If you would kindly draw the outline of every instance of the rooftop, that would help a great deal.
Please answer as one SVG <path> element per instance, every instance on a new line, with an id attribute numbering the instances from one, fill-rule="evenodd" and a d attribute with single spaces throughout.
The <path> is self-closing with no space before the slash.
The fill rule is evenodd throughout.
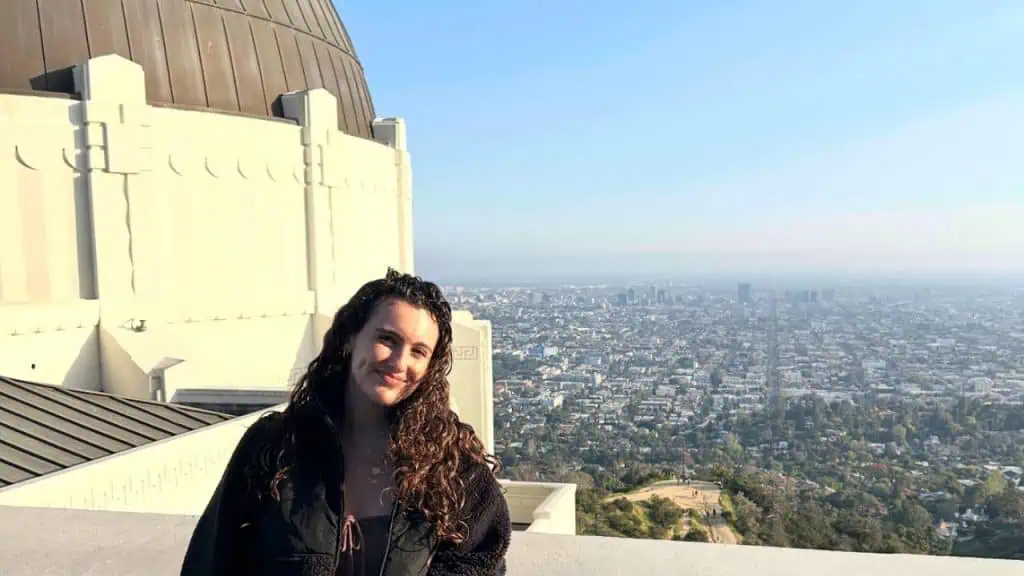
<path id="1" fill-rule="evenodd" d="M 0 488 L 55 472 L 228 420 L 232 416 L 172 404 L 120 397 L 99 392 L 79 390 L 29 382 L 0 376 Z"/>
<path id="2" fill-rule="evenodd" d="M 19 56 L 0 69 L 0 91 L 47 92 L 77 95 L 71 68 L 92 57 L 115 53 L 139 64 L 145 73 L 147 99 L 150 103 L 258 116 L 283 117 L 279 94 L 312 88 L 325 88 L 337 98 L 339 129 L 349 134 L 371 139 L 374 114 L 370 93 L 350 38 L 331 0 L 301 0 L 261 2 L 227 2 L 211 0 L 177 0 L 170 2 L 89 2 L 57 4 L 35 0 L 5 0 L 4 18 L 0 19 L 0 54 Z"/>
<path id="3" fill-rule="evenodd" d="M 971 574 L 994 576 L 1021 575 L 1020 563 L 1012 561 L 901 555 L 884 555 L 710 544 L 513 532 L 508 576 L 622 574 L 673 574 L 697 576 L 755 575 L 760 576 L 818 576 L 824 572 L 832 576 L 960 576 Z M 196 518 L 185 516 L 52 509 L 8 508 L 3 511 L 5 521 L 0 524 L 0 557 L 4 558 L 3 574 L 30 574 L 34 576 L 80 574 L 167 576 L 176 575 Z"/>

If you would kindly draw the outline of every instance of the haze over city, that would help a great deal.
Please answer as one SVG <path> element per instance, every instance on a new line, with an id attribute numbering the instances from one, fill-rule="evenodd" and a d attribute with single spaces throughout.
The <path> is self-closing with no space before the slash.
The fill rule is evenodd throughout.
<path id="1" fill-rule="evenodd" d="M 401 110 L 413 128 L 409 149 L 415 159 L 415 214 L 418 269 L 446 280 L 493 279 L 525 280 L 611 273 L 623 274 L 822 273 L 1006 277 L 1024 269 L 1024 162 L 1024 75 L 1007 73 L 1024 47 L 1024 6 L 1016 2 L 861 2 L 857 4 L 733 2 L 572 2 L 474 6 L 451 4 L 426 7 L 412 2 L 354 3 L 344 6 L 380 111 Z"/>

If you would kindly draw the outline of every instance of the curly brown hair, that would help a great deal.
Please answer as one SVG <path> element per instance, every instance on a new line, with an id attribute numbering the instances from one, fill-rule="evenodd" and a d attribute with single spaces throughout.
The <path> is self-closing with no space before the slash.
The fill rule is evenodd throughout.
<path id="1" fill-rule="evenodd" d="M 450 407 L 448 375 L 452 366 L 452 344 L 451 308 L 437 284 L 389 268 L 385 277 L 367 283 L 337 312 L 324 338 L 321 351 L 298 381 L 280 418 L 278 441 L 265 448 L 257 458 L 255 476 L 270 479 L 265 492 L 279 501 L 278 485 L 288 476 L 296 449 L 296 433 L 303 418 L 309 417 L 310 409 L 330 405 L 330 417 L 339 429 L 344 415 L 344 395 L 331 392 L 348 389 L 347 382 L 339 387 L 339 380 L 349 378 L 351 358 L 348 343 L 368 322 L 378 306 L 395 298 L 426 310 L 437 324 L 439 336 L 426 372 L 414 392 L 394 408 L 388 452 L 394 469 L 394 499 L 407 508 L 418 511 L 431 523 L 438 539 L 458 543 L 467 536 L 468 527 L 462 518 L 466 487 L 459 472 L 470 462 L 482 464 L 497 472 L 500 465 L 493 455 L 488 454 L 470 426 L 461 422 Z"/>

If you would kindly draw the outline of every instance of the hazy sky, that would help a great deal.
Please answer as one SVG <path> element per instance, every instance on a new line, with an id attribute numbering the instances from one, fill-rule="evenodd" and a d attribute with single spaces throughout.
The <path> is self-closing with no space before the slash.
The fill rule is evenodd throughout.
<path id="1" fill-rule="evenodd" d="M 739 1 L 657 1 L 553 0 L 516 2 L 355 0 L 338 4 L 366 71 L 378 114 L 404 116 L 408 121 L 414 176 L 414 223 L 419 273 L 474 277 L 500 271 L 508 278 L 555 271 L 820 270 L 1024 270 L 1024 3 L 1017 0 Z"/>

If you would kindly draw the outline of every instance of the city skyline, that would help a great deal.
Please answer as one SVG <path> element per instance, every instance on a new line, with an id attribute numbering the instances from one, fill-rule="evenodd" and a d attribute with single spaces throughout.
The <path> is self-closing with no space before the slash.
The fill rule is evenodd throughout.
<path id="1" fill-rule="evenodd" d="M 1024 6 L 1010 2 L 869 2 L 851 6 L 730 2 L 713 6 L 651 2 L 623 6 L 600 2 L 508 7 L 377 5 L 356 2 L 343 5 L 374 89 L 378 115 L 401 111 L 410 122 L 410 146 L 415 174 L 416 249 L 425 273 L 475 274 L 481 260 L 525 277 L 572 266 L 575 259 L 598 259 L 596 270 L 630 273 L 630 259 L 646 258 L 655 273 L 676 272 L 655 260 L 680 261 L 700 272 L 750 268 L 752 264 L 802 271 L 836 268 L 864 271 L 1024 271 L 1024 231 L 1014 224 L 1024 216 L 1024 165 L 1014 152 L 1024 149 L 1024 77 L 1013 73 L 1012 55 L 1024 48 Z M 399 68 L 411 73 L 384 77 L 383 71 Z"/>

